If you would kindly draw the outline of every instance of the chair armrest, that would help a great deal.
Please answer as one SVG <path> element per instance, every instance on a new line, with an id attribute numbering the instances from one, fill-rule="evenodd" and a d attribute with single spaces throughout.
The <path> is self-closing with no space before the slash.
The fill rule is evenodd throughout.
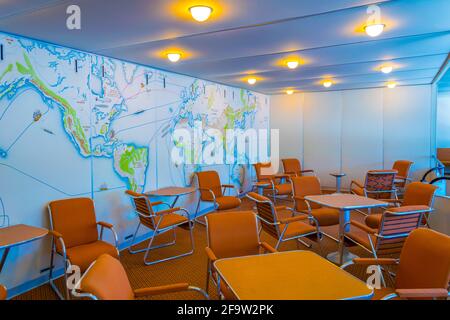
<path id="1" fill-rule="evenodd" d="M 298 216 L 288 217 L 290 218 L 279 219 L 279 222 L 283 224 L 287 224 L 298 221 L 305 220 L 309 219 L 309 216 L 305 215 L 296 215 Z"/>
<path id="2" fill-rule="evenodd" d="M 113 225 L 109 223 L 102 221 L 100 221 L 96 223 L 102 227 L 109 228 L 107 229 L 112 229 L 113 227 Z"/>
<path id="3" fill-rule="evenodd" d="M 174 208 L 170 208 L 168 209 L 155 212 L 156 215 L 164 215 L 172 213 L 178 211 L 179 211 L 183 209 L 180 207 L 176 207 Z"/>
<path id="4" fill-rule="evenodd" d="M 362 184 L 355 180 L 352 180 L 350 186 L 353 184 L 354 184 L 363 189 L 364 189 L 364 186 Z"/>
<path id="5" fill-rule="evenodd" d="M 426 288 L 422 289 L 398 289 L 394 292 L 401 298 L 447 298 L 449 295 L 447 289 L 441 288 Z"/>
<path id="6" fill-rule="evenodd" d="M 398 259 L 390 258 L 355 258 L 354 260 L 353 258 L 353 263 L 359 265 L 397 265 L 398 263 Z"/>
<path id="7" fill-rule="evenodd" d="M 165 203 L 162 201 L 156 201 L 154 202 L 150 202 L 151 207 L 152 206 L 155 206 L 160 205 Z"/>
<path id="8" fill-rule="evenodd" d="M 302 170 L 299 172 L 304 173 L 314 173 L 314 170 L 308 169 L 306 170 Z"/>
<path id="9" fill-rule="evenodd" d="M 134 291 L 135 296 L 136 298 L 153 295 L 157 295 L 176 292 L 183 291 L 185 291 L 189 289 L 189 284 L 187 283 L 179 283 L 175 284 L 160 286 L 151 287 L 138 289 Z"/>
<path id="10" fill-rule="evenodd" d="M 265 249 L 267 252 L 274 253 L 278 252 L 278 251 L 267 243 L 265 242 L 260 242 L 259 244 L 261 248 Z"/>
<path id="11" fill-rule="evenodd" d="M 236 187 L 232 184 L 223 184 L 222 187 L 225 188 L 233 188 Z"/>
<path id="12" fill-rule="evenodd" d="M 48 234 L 56 238 L 61 238 L 63 237 L 62 234 L 54 230 L 49 230 Z"/>
<path id="13" fill-rule="evenodd" d="M 209 260 L 211 260 L 213 262 L 217 260 L 218 259 L 215 255 L 213 251 L 208 247 L 206 247 L 205 250 Z"/>
<path id="14" fill-rule="evenodd" d="M 370 234 L 376 234 L 377 232 L 377 230 L 371 228 L 366 225 L 353 220 L 352 221 L 351 219 L 350 224 L 361 229 L 366 232 Z"/>

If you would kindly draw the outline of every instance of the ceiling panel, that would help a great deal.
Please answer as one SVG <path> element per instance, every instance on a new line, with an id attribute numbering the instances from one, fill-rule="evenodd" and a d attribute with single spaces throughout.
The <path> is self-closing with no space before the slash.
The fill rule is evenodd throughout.
<path id="1" fill-rule="evenodd" d="M 245 87 L 266 93 L 281 92 L 286 85 L 295 86 L 304 90 L 325 90 L 315 82 L 327 76 L 333 76 L 338 80 L 333 89 L 347 89 L 363 87 L 384 86 L 387 77 L 376 69 L 384 62 L 389 61 L 397 66 L 395 75 L 399 83 L 428 83 L 434 76 L 450 50 L 450 0 L 394 0 L 390 1 L 360 0 L 201 0 L 215 8 L 212 17 L 205 23 L 198 23 L 190 19 L 187 8 L 199 0 L 94 0 L 46 0 L 0 0 L 0 30 L 30 37 L 138 63 L 231 85 Z M 381 8 L 382 20 L 386 25 L 385 31 L 379 38 L 370 38 L 361 30 L 367 18 L 366 12 L 368 4 L 376 4 Z M 81 7 L 82 30 L 69 31 L 66 27 L 66 7 L 74 3 Z M 183 58 L 178 64 L 171 64 L 161 53 L 173 47 L 183 50 Z M 288 56 L 297 56 L 305 63 L 296 70 L 289 70 L 280 63 Z M 254 74 L 260 79 L 255 86 L 249 86 L 242 78 L 249 74 Z"/>

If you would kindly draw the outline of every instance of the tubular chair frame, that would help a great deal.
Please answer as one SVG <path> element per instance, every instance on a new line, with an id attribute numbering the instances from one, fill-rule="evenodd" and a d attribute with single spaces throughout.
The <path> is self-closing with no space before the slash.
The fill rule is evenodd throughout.
<path id="1" fill-rule="evenodd" d="M 273 200 L 275 204 L 277 199 L 283 199 L 278 197 L 280 196 L 275 186 L 276 185 L 280 185 L 282 180 L 284 179 L 287 181 L 283 183 L 285 184 L 287 183 L 291 184 L 291 175 L 283 173 L 283 174 L 278 175 L 278 178 L 274 175 L 266 176 L 266 178 L 261 179 L 259 176 L 257 167 L 258 167 L 265 164 L 263 163 L 257 163 L 253 165 L 256 173 L 256 182 L 266 182 L 270 184 L 270 187 L 266 189 L 268 189 Z M 280 183 L 275 183 L 276 180 L 279 180 Z M 292 191 L 291 194 L 292 196 Z M 285 195 L 280 195 L 283 196 Z"/>
<path id="2" fill-rule="evenodd" d="M 352 242 L 373 255 L 374 259 L 379 259 L 378 255 L 378 251 L 380 248 L 380 240 L 385 240 L 406 239 L 412 230 L 407 232 L 400 232 L 395 234 L 389 235 L 383 234 L 386 232 L 384 224 L 385 224 L 385 215 L 398 216 L 411 216 L 417 214 L 419 214 L 415 227 L 410 227 L 414 230 L 419 228 L 422 218 L 423 214 L 431 212 L 433 210 L 430 208 L 428 209 L 420 210 L 416 210 L 401 212 L 393 212 L 388 210 L 383 213 L 383 217 L 380 226 L 379 230 L 372 229 L 364 224 L 352 220 L 346 223 L 343 230 L 347 230 L 347 226 L 352 225 L 368 233 L 367 234 L 368 239 L 371 249 L 345 235 L 345 231 L 341 240 L 344 241 L 344 238 Z M 383 275 L 380 268 L 381 280 L 386 287 L 386 284 Z M 376 242 L 373 241 L 371 235 L 376 236 Z M 352 263 L 353 262 L 348 263 L 343 265 L 343 268 Z"/>
<path id="3" fill-rule="evenodd" d="M 304 245 L 308 248 L 311 248 L 311 245 L 300 239 L 301 238 L 316 234 L 321 241 L 322 235 L 318 221 L 314 217 L 307 215 L 295 215 L 296 212 L 292 208 L 286 207 L 286 209 L 292 212 L 291 218 L 279 220 L 277 216 L 276 209 L 272 201 L 268 200 L 264 201 L 261 201 L 250 196 L 251 195 L 245 195 L 250 199 L 258 204 L 266 204 L 270 205 L 272 217 L 274 217 L 275 222 L 271 222 L 261 217 L 258 212 L 257 217 L 263 223 L 275 227 L 276 231 L 278 235 L 278 240 L 275 248 L 277 251 L 282 242 L 286 242 L 292 240 L 296 240 L 300 243 Z M 299 235 L 284 239 L 284 235 L 290 223 L 297 222 L 297 221 L 308 220 L 314 222 L 316 227 L 316 231 L 304 234 Z M 286 224 L 281 232 L 279 227 L 282 224 Z M 261 228 L 259 232 L 261 232 L 263 228 Z"/>
<path id="4" fill-rule="evenodd" d="M 171 208 L 170 204 L 160 201 L 151 203 L 147 196 L 141 195 L 139 196 L 127 195 L 133 199 L 142 199 L 145 201 L 148 211 L 154 214 L 146 215 L 138 211 L 134 200 L 132 202 L 135 213 L 142 218 L 151 220 L 154 227 L 152 236 L 150 238 L 147 248 L 137 250 L 133 250 L 133 246 L 137 245 L 149 239 L 146 239 L 135 243 L 136 237 L 142 224 L 140 217 L 139 219 L 139 223 L 128 248 L 129 254 L 135 254 L 145 252 L 144 259 L 144 265 L 151 265 L 190 255 L 194 252 L 195 247 L 193 237 L 193 229 L 194 223 L 190 218 L 188 210 L 184 208 L 180 207 Z M 189 229 L 191 245 L 191 250 L 187 252 L 166 258 L 153 261 L 148 261 L 148 256 L 151 250 L 157 249 L 170 246 L 176 244 L 176 234 L 175 229 L 180 226 L 187 223 L 189 224 Z M 180 215 L 184 215 L 189 221 L 179 223 L 163 228 L 159 229 L 159 227 L 164 218 L 164 215 L 182 211 L 181 212 L 185 213 Z M 173 241 L 152 247 L 153 242 L 156 237 L 171 230 L 172 230 L 174 239 Z M 169 207 L 169 209 L 156 212 L 153 211 L 153 207 L 158 205 L 165 205 Z M 160 218 L 156 224 L 155 222 L 155 218 Z M 152 230 L 149 226 L 148 228 Z"/>
<path id="5" fill-rule="evenodd" d="M 198 219 L 198 211 L 200 207 L 201 202 L 213 202 L 214 210 L 214 211 L 218 210 L 218 205 L 216 201 L 216 196 L 213 190 L 212 189 L 204 188 L 198 188 L 198 191 L 202 192 L 209 192 L 213 200 L 209 201 L 203 200 L 201 198 L 201 193 L 200 195 L 197 204 L 195 216 L 194 221 L 204 226 L 206 225 L 206 223 Z M 240 194 L 239 194 L 238 190 L 235 185 L 229 184 L 221 184 L 222 192 L 223 195 L 225 195 L 227 189 L 234 189 L 236 193 L 236 197 L 239 197 Z"/>
<path id="6" fill-rule="evenodd" d="M 207 232 L 207 246 L 205 249 L 207 256 L 207 273 L 205 291 L 209 293 L 209 283 L 211 278 L 213 282 L 216 285 L 218 292 L 217 291 L 219 297 L 223 296 L 220 290 L 220 277 L 218 277 L 218 282 L 216 282 L 212 274 L 214 268 L 213 263 L 218 259 L 210 247 L 210 242 L 209 235 Z M 258 217 L 255 213 L 256 225 L 256 233 L 258 238 L 258 242 L 260 249 L 263 249 L 265 254 L 268 253 L 274 253 L 278 251 L 265 242 L 261 242 L 260 237 L 260 230 L 258 230 Z M 206 227 L 208 224 L 208 220 L 206 217 Z"/>
<path id="7" fill-rule="evenodd" d="M 49 279 L 48 281 L 51 287 L 58 297 L 59 299 L 64 300 L 64 297 L 54 282 L 57 278 L 53 278 L 53 274 L 55 254 L 62 257 L 64 262 L 64 286 L 66 299 L 70 300 L 69 290 L 67 286 L 67 270 L 71 267 L 71 263 L 67 256 L 66 246 L 65 245 L 62 234 L 54 230 L 53 221 L 53 216 L 51 208 L 49 203 L 48 208 L 50 227 L 49 233 L 51 236 L 51 251 L 49 273 Z M 113 225 L 102 221 L 98 221 L 96 226 L 100 226 L 99 240 L 103 240 L 103 232 L 105 227 L 110 230 L 113 236 L 114 240 L 114 245 L 116 249 L 119 257 L 121 252 L 118 249 L 118 237 Z M 61 252 L 58 252 L 56 245 L 56 241 L 58 241 L 61 247 Z M 93 202 L 94 209 L 95 211 L 95 205 Z M 59 201 L 66 199 L 56 200 Z"/>
<path id="8" fill-rule="evenodd" d="M 396 163 L 403 162 L 408 162 L 408 167 L 406 176 L 397 175 L 395 178 L 394 183 L 397 189 L 397 194 L 401 196 L 404 192 L 405 188 L 408 183 L 412 182 L 412 179 L 409 177 L 411 173 L 411 167 L 413 166 L 414 162 L 406 160 L 398 160 L 394 162 L 393 169 L 394 170 L 398 170 L 394 168 Z M 398 185 L 402 185 L 399 188 Z"/>
<path id="9" fill-rule="evenodd" d="M 182 283 L 177 284 L 170 284 L 177 287 L 173 289 L 169 289 L 165 286 L 159 286 L 143 288 L 133 290 L 136 298 L 142 297 L 159 295 L 163 294 L 170 293 L 185 291 L 194 291 L 199 293 L 203 295 L 205 299 L 210 300 L 209 295 L 202 289 L 198 287 Z M 94 265 L 96 261 L 94 261 L 85 272 L 75 285 L 71 292 L 72 296 L 79 298 L 87 298 L 93 300 L 101 300 L 93 294 L 84 292 L 80 290 L 81 283 L 83 279 L 88 273 Z"/>

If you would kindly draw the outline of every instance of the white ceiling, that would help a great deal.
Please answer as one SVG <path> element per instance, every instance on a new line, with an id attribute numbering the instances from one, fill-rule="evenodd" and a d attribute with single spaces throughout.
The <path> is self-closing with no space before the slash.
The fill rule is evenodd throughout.
<path id="1" fill-rule="evenodd" d="M 363 0 L 74 0 L 0 0 L 0 30 L 108 56 L 231 85 L 248 88 L 270 94 L 282 93 L 288 88 L 304 91 L 316 91 L 379 87 L 385 85 L 387 80 L 395 80 L 401 85 L 431 83 L 450 51 L 450 0 L 399 0 L 385 1 Z M 367 18 L 367 6 L 374 3 L 379 5 L 386 30 L 381 36 L 372 39 L 360 30 Z M 210 4 L 214 9 L 212 17 L 205 23 L 197 23 L 189 17 L 188 6 L 200 3 Z M 81 7 L 82 30 L 67 30 L 66 25 L 66 7 L 75 3 Z M 160 54 L 171 47 L 181 48 L 185 53 L 181 61 L 175 64 L 169 62 Z M 279 64 L 283 59 L 293 55 L 305 62 L 297 70 L 290 70 Z M 375 70 L 388 61 L 397 67 L 389 76 Z M 255 86 L 248 85 L 242 78 L 252 73 L 260 79 Z M 332 77 L 336 83 L 332 88 L 326 89 L 319 83 L 326 77 Z"/>

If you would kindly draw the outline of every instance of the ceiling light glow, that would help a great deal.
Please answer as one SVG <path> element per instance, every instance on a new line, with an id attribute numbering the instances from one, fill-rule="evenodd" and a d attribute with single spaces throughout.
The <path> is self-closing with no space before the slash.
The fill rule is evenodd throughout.
<path id="1" fill-rule="evenodd" d="M 395 88 L 397 85 L 397 83 L 393 81 L 392 82 L 388 82 L 387 85 L 388 88 L 391 89 Z"/>
<path id="2" fill-rule="evenodd" d="M 294 90 L 286 90 L 287 95 L 292 95 L 294 92 Z"/>
<path id="3" fill-rule="evenodd" d="M 385 25 L 383 24 L 374 24 L 370 25 L 366 25 L 364 29 L 367 35 L 368 35 L 371 37 L 376 37 L 380 35 L 383 31 L 385 27 Z"/>
<path id="4" fill-rule="evenodd" d="M 323 82 L 323 86 L 326 88 L 327 88 L 331 87 L 333 83 L 332 82 L 331 80 L 327 80 Z"/>
<path id="5" fill-rule="evenodd" d="M 298 61 L 289 61 L 286 63 L 289 69 L 296 69 L 298 67 L 299 63 Z"/>
<path id="6" fill-rule="evenodd" d="M 254 78 L 250 78 L 246 81 L 251 85 L 254 85 L 255 84 L 257 80 Z"/>
<path id="7" fill-rule="evenodd" d="M 179 53 L 169 53 L 168 52 L 167 57 L 170 61 L 174 63 L 179 61 L 181 57 L 181 54 Z"/>
<path id="8" fill-rule="evenodd" d="M 207 20 L 210 16 L 213 10 L 211 7 L 200 5 L 196 6 L 194 6 L 189 8 L 189 10 L 193 18 L 194 19 L 199 22 L 203 22 Z"/>
<path id="9" fill-rule="evenodd" d="M 388 74 L 392 72 L 393 71 L 393 67 L 391 66 L 383 66 L 382 68 L 381 66 L 381 70 L 384 74 Z"/>

